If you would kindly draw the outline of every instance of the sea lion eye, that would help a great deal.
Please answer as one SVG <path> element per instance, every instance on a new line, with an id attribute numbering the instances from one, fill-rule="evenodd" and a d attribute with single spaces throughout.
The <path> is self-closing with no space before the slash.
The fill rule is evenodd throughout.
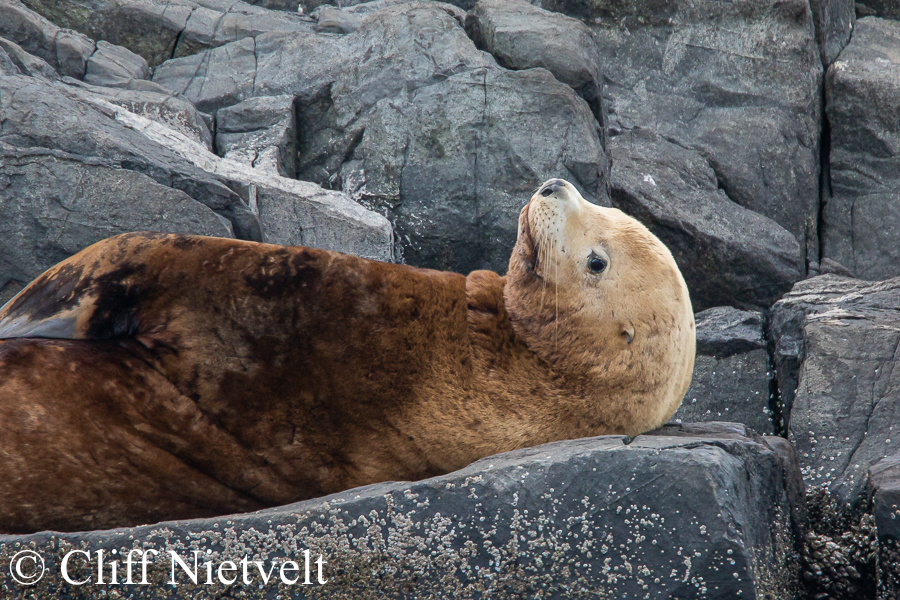
<path id="1" fill-rule="evenodd" d="M 553 192 L 554 191 L 551 186 L 547 186 L 540 192 L 541 196 L 546 197 L 550 196 Z"/>
<path id="2" fill-rule="evenodd" d="M 597 256 L 593 256 L 589 258 L 589 267 L 592 272 L 596 273 L 600 273 L 606 268 L 607 264 L 605 260 Z"/>

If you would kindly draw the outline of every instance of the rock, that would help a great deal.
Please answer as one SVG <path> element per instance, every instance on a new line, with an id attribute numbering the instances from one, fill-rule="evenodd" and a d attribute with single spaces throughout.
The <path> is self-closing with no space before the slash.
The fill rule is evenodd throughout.
<path id="1" fill-rule="evenodd" d="M 610 165 L 600 139 L 599 126 L 586 103 L 542 68 L 512 73 L 497 66 L 491 57 L 477 50 L 457 20 L 455 12 L 437 4 L 410 3 L 392 6 L 370 14 L 356 32 L 343 36 L 315 34 L 267 34 L 166 63 L 157 68 L 153 80 L 180 93 L 203 110 L 216 111 L 250 97 L 283 94 L 294 96 L 299 137 L 297 177 L 346 192 L 355 200 L 392 219 L 404 260 L 419 266 L 468 272 L 483 267 L 505 272 L 521 206 L 542 181 L 561 175 L 574 182 L 588 200 L 606 202 L 606 174 Z"/>
<path id="2" fill-rule="evenodd" d="M 900 22 L 869 17 L 858 20 L 852 40 L 828 71 L 826 85 L 828 117 L 831 129 L 830 175 L 831 193 L 824 203 L 823 249 L 824 255 L 842 264 L 862 279 L 884 279 L 900 275 L 900 220 L 895 209 L 896 199 L 900 192 L 900 58 L 896 51 L 900 41 Z"/>
<path id="3" fill-rule="evenodd" d="M 859 18 L 871 16 L 879 17 L 896 20 L 900 19 L 900 4 L 893 0 L 862 0 L 855 3 L 856 14 Z"/>
<path id="4" fill-rule="evenodd" d="M 103 100 L 135 114 L 158 122 L 185 135 L 194 141 L 204 145 L 208 151 L 212 149 L 212 137 L 203 114 L 199 113 L 192 104 L 171 93 L 162 93 L 151 91 L 93 86 L 78 83 L 72 80 L 65 80 L 69 85 L 77 85 L 82 92 L 75 92 L 80 95 Z"/>
<path id="5" fill-rule="evenodd" d="M 94 41 L 74 31 L 64 30 L 28 8 L 17 0 L 0 0 L 0 36 L 18 45 L 26 52 L 44 60 L 61 75 L 82 79 L 85 74 L 87 63 L 95 50 Z"/>
<path id="6" fill-rule="evenodd" d="M 791 233 L 799 242 L 800 260 L 818 260 L 819 165 L 822 65 L 815 39 L 813 20 L 807 0 L 755 0 L 739 3 L 723 3 L 709 0 L 668 2 L 664 7 L 652 0 L 625 2 L 566 0 L 542 0 L 541 7 L 562 12 L 587 22 L 595 36 L 599 70 L 604 76 L 611 137 L 636 128 L 649 129 L 672 142 L 699 152 L 714 170 L 719 187 L 734 202 L 771 219 Z"/>
<path id="7" fill-rule="evenodd" d="M 228 184 L 231 188 L 239 190 L 246 199 L 254 215 L 259 215 L 263 225 L 263 236 L 266 241 L 282 244 L 297 244 L 349 253 L 368 258 L 386 261 L 393 259 L 393 230 L 388 220 L 376 213 L 366 210 L 343 193 L 324 190 L 318 185 L 283 177 L 238 161 L 220 158 L 186 136 L 157 122 L 126 111 L 120 111 L 115 116 L 125 126 L 144 135 L 148 140 L 167 148 L 191 164 Z"/>
<path id="8" fill-rule="evenodd" d="M 822 63 L 826 66 L 831 65 L 850 40 L 853 33 L 857 15 L 853 0 L 811 0 L 810 4 L 816 29 L 816 39 L 819 46 Z"/>
<path id="9" fill-rule="evenodd" d="M 486 68 L 449 77 L 446 81 L 425 87 L 404 98 L 377 104 L 350 160 L 341 166 L 340 177 L 345 191 L 364 205 L 387 215 L 395 227 L 405 261 L 418 266 L 467 272 L 481 268 L 504 272 L 516 237 L 519 211 L 540 183 L 562 172 L 587 198 L 605 200 L 604 164 L 608 164 L 589 107 L 567 87 L 557 82 L 548 71 L 540 69 L 517 72 Z"/>
<path id="10" fill-rule="evenodd" d="M 0 306 L 20 287 L 29 282 L 48 268 L 94 243 L 117 234 L 133 231 L 150 231 L 233 237 L 229 223 L 183 192 L 159 184 L 145 175 L 124 169 L 109 161 L 40 148 L 16 148 L 0 143 L 0 277 Z"/>
<path id="11" fill-rule="evenodd" d="M 364 16 L 359 14 L 354 14 L 335 7 L 327 6 L 322 6 L 314 12 L 314 17 L 316 20 L 316 31 L 322 33 L 340 33 L 342 34 L 351 33 L 361 26 Z"/>
<path id="12" fill-rule="evenodd" d="M 716 306 L 729 305 L 745 308 L 766 308 L 788 291 L 793 283 L 802 278 L 803 264 L 799 247 L 795 238 L 776 223 L 733 202 L 717 185 L 715 172 L 707 160 L 695 151 L 670 142 L 649 131 L 636 130 L 611 138 L 610 148 L 613 164 L 611 179 L 611 197 L 612 205 L 637 218 L 651 229 L 671 250 L 687 282 L 695 312 Z"/>
<path id="13" fill-rule="evenodd" d="M 417 482 L 376 484 L 320 499 L 242 515 L 89 533 L 0 536 L 0 563 L 25 546 L 39 552 L 47 564 L 47 575 L 28 591 L 52 598 L 67 588 L 58 575 L 61 556 L 71 548 L 127 553 L 129 548 L 171 550 L 190 562 L 193 548 L 212 551 L 201 558 L 213 561 L 249 559 L 270 562 L 302 559 L 305 548 L 310 550 L 313 578 L 317 578 L 316 556 L 322 555 L 324 586 L 305 586 L 303 594 L 327 594 L 327 598 L 451 596 L 455 598 L 510 597 L 580 598 L 617 597 L 790 598 L 796 591 L 797 563 L 792 539 L 790 497 L 786 485 L 790 462 L 760 438 L 727 424 L 696 429 L 670 428 L 631 440 L 610 436 L 555 443 L 487 458 L 453 474 Z M 179 586 L 165 590 L 174 598 L 193 598 L 199 593 L 221 593 L 225 586 L 190 583 L 178 566 Z M 152 558 L 147 579 L 160 587 L 171 575 L 170 554 Z M 263 585 L 253 570 L 252 591 L 265 596 L 291 593 L 291 586 Z M 90 574 L 83 561 L 72 561 L 79 580 Z M 141 592 L 140 587 L 116 587 L 124 598 Z"/>
<path id="14" fill-rule="evenodd" d="M 292 95 L 282 95 L 253 98 L 217 112 L 216 148 L 223 157 L 243 162 L 266 172 L 284 177 L 296 177 L 296 144 L 297 132 Z"/>
<path id="15" fill-rule="evenodd" d="M 0 77 L 0 119 L 3 123 L 0 140 L 18 148 L 46 148 L 83 156 L 107 159 L 128 170 L 144 173 L 159 183 L 183 191 L 230 221 L 237 236 L 243 239 L 261 239 L 261 234 L 257 218 L 238 194 L 213 175 L 198 168 L 178 154 L 124 124 L 120 117 L 130 113 L 101 100 L 88 98 L 80 90 L 63 85 L 22 76 Z"/>
<path id="16" fill-rule="evenodd" d="M 45 79 L 49 81 L 56 81 L 60 79 L 58 73 L 47 63 L 43 60 L 26 52 L 18 45 L 0 36 L 0 75 L 23 75 Z"/>
<path id="17" fill-rule="evenodd" d="M 597 59 L 597 51 L 590 28 L 575 19 L 539 8 L 524 0 L 480 0 L 466 19 L 466 28 L 476 45 L 493 55 L 500 65 L 508 69 L 519 70 L 540 67 L 547 69 L 561 82 L 571 87 L 588 102 L 600 124 L 605 123 L 601 101 L 603 89 L 602 78 Z"/>
<path id="18" fill-rule="evenodd" d="M 88 59 L 84 79 L 86 83 L 99 86 L 118 87 L 126 85 L 133 79 L 148 79 L 150 74 L 149 68 L 146 60 L 123 47 L 114 45 L 101 40 L 97 42 L 96 50 L 92 56 Z"/>
<path id="19" fill-rule="evenodd" d="M 784 415 L 802 467 L 807 487 L 825 489 L 839 504 L 854 505 L 867 484 L 867 469 L 886 456 L 900 452 L 900 437 L 893 430 L 900 432 L 900 405 L 893 400 L 897 384 L 893 372 L 900 337 L 900 279 L 872 283 L 830 275 L 826 275 L 801 282 L 773 308 L 770 336 L 775 346 L 775 358 Z"/>
<path id="20" fill-rule="evenodd" d="M 239 1 L 217 0 L 96 0 L 91 3 L 91 10 L 84 10 L 83 5 L 75 0 L 25 0 L 29 7 L 58 25 L 78 31 L 95 39 L 100 39 L 122 46 L 146 59 L 151 67 L 173 57 L 191 55 L 201 50 L 270 31 L 292 32 L 313 30 L 313 22 L 295 13 L 272 11 Z"/>
<path id="21" fill-rule="evenodd" d="M 870 469 L 868 489 L 868 495 L 872 509 L 878 536 L 878 599 L 885 600 L 900 597 L 900 455 L 894 455 L 880 461 Z"/>
<path id="22" fill-rule="evenodd" d="M 758 312 L 741 311 L 730 307 L 717 307 L 698 313 L 695 318 L 697 337 L 697 352 L 692 382 L 680 407 L 673 417 L 674 421 L 693 422 L 729 420 L 747 425 L 760 434 L 771 434 L 775 432 L 769 401 L 771 376 L 763 329 L 763 315 Z"/>

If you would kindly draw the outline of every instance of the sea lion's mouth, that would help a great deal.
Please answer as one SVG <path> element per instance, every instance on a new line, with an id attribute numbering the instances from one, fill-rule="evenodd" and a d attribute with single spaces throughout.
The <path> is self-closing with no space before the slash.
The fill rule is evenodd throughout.
<path id="1" fill-rule="evenodd" d="M 520 241 L 522 250 L 523 260 L 527 273 L 541 280 L 541 278 L 537 271 L 539 256 L 539 248 L 536 240 L 532 233 L 532 229 L 530 219 L 530 212 L 531 206 L 534 201 L 534 196 L 524 207 L 521 212 L 520 219 Z"/>

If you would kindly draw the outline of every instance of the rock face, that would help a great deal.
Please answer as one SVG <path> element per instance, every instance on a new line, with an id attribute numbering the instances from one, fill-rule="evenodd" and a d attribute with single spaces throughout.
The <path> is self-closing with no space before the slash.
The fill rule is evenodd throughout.
<path id="1" fill-rule="evenodd" d="M 798 240 L 801 260 L 807 257 L 818 258 L 816 227 L 818 204 L 820 94 L 822 71 L 809 4 L 804 0 L 781 2 L 758 0 L 736 4 L 713 2 L 671 2 L 662 7 L 656 2 L 580 2 L 565 0 L 547 0 L 541 5 L 589 21 L 598 47 L 598 64 L 608 83 L 604 92 L 609 99 L 610 134 L 614 136 L 636 128 L 648 129 L 681 146 L 697 151 L 714 171 L 719 188 L 737 204 L 768 217 L 790 232 Z"/>
<path id="2" fill-rule="evenodd" d="M 311 30 L 314 24 L 296 14 L 269 11 L 240 1 L 208 0 L 100 0 L 92 2 L 89 9 L 76 0 L 27 0 L 25 4 L 57 25 L 80 32 L 94 39 L 100 39 L 122 46 L 143 57 L 153 66 L 173 57 L 192 54 L 202 49 L 221 45 L 234 40 L 258 35 L 270 31 L 289 32 Z"/>
<path id="3" fill-rule="evenodd" d="M 770 400 L 772 378 L 766 346 L 763 315 L 758 312 L 741 311 L 730 307 L 717 307 L 698 313 L 695 317 L 697 336 L 697 353 L 692 382 L 679 409 L 672 419 L 688 423 L 728 420 L 745 424 L 761 434 L 769 435 L 775 432 Z"/>
<path id="4" fill-rule="evenodd" d="M 900 336 L 900 279 L 871 283 L 829 275 L 798 283 L 790 294 L 776 304 L 773 310 L 771 337 L 775 340 L 775 356 L 781 393 L 791 438 L 796 447 L 807 485 L 825 489 L 840 502 L 855 504 L 865 487 L 867 470 L 885 456 L 900 452 L 900 437 L 893 432 L 900 431 L 900 405 L 895 401 L 896 383 L 893 373 Z"/>
<path id="5" fill-rule="evenodd" d="M 828 70 L 827 83 L 827 113 L 831 128 L 831 194 L 824 204 L 824 255 L 842 264 L 862 279 L 882 279 L 900 275 L 900 221 L 896 209 L 896 199 L 900 192 L 900 58 L 895 51 L 900 44 L 900 22 L 873 18 L 865 18 L 858 21 L 852 41 Z"/>
<path id="6" fill-rule="evenodd" d="M 120 233 L 141 230 L 232 237 L 230 224 L 208 208 L 189 197 L 186 193 L 158 184 L 146 175 L 123 169 L 112 162 L 40 148 L 16 149 L 0 142 L 0 235 L 3 250 L 0 254 L 0 303 L 5 303 L 19 288 L 51 266 L 95 242 Z"/>
<path id="7" fill-rule="evenodd" d="M 357 30 L 344 37 L 319 34 L 268 34 L 165 63 L 156 70 L 153 81 L 181 93 L 203 110 L 215 111 L 253 96 L 289 94 L 295 98 L 298 139 L 297 177 L 344 191 L 365 206 L 388 216 L 395 228 L 403 258 L 413 265 L 467 272 L 482 267 L 504 272 L 515 237 L 518 211 L 540 182 L 563 173 L 589 200 L 605 202 L 608 165 L 597 120 L 585 101 L 545 70 L 507 71 L 475 47 L 456 17 L 458 12 L 439 4 L 413 3 L 389 7 L 368 16 Z"/>
<path id="8" fill-rule="evenodd" d="M 797 477 L 787 453 L 735 425 L 713 424 L 702 427 L 667 428 L 631 441 L 612 436 L 551 444 L 483 459 L 457 473 L 418 482 L 379 484 L 321 499 L 245 515 L 84 534 L 42 534 L 20 537 L 0 536 L 0 563 L 19 548 L 33 548 L 45 556 L 49 573 L 32 591 L 49 597 L 73 589 L 60 580 L 59 563 L 64 550 L 79 548 L 126 554 L 128 548 L 171 550 L 191 560 L 191 548 L 201 540 L 210 561 L 250 559 L 266 561 L 301 560 L 304 548 L 328 561 L 322 573 L 330 581 L 323 586 L 304 586 L 303 593 L 314 598 L 357 598 L 361 594 L 401 598 L 451 594 L 454 598 L 507 597 L 585 598 L 608 597 L 787 598 L 793 590 L 797 565 L 792 539 L 792 481 Z M 182 575 L 177 589 L 154 586 L 161 597 L 186 598 L 225 591 L 224 585 L 194 585 Z M 161 584 L 170 574 L 168 554 L 148 568 L 148 579 Z M 272 582 L 266 587 L 255 577 L 252 590 L 267 597 L 291 592 L 290 587 Z M 136 586 L 116 588 L 125 598 L 148 592 Z M 11 582 L 4 572 L 0 590 L 11 590 Z M 77 578 L 88 576 L 81 560 Z M 249 586 L 232 591 L 252 591 Z"/>
<path id="9" fill-rule="evenodd" d="M 794 236 L 770 219 L 736 204 L 718 187 L 714 170 L 697 152 L 666 140 L 650 131 L 638 130 L 612 137 L 610 148 L 613 158 L 611 204 L 641 220 L 671 249 L 688 285 L 695 312 L 716 306 L 729 305 L 746 308 L 767 307 L 789 290 L 792 284 L 802 278 L 804 267 L 799 246 Z"/>
<path id="10" fill-rule="evenodd" d="M 216 148 L 223 157 L 240 161 L 267 172 L 284 177 L 296 177 L 296 144 L 297 134 L 292 95 L 253 98 L 239 104 L 217 111 Z"/>

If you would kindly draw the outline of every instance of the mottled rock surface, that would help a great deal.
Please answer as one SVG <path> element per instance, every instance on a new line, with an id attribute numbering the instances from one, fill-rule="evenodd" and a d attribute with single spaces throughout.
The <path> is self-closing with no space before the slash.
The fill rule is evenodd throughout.
<path id="1" fill-rule="evenodd" d="M 25 4 L 57 25 L 80 32 L 90 37 L 122 46 L 143 57 L 153 66 L 173 57 L 190 55 L 200 50 L 270 31 L 290 32 L 312 30 L 312 22 L 295 13 L 271 11 L 239 1 L 219 0 L 94 0 L 89 7 L 75 0 L 26 0 Z"/>
<path id="2" fill-rule="evenodd" d="M 867 470 L 884 457 L 900 452 L 900 404 L 896 400 L 898 382 L 893 373 L 900 339 L 900 279 L 871 283 L 830 275 L 799 282 L 773 309 L 771 335 L 775 345 L 775 357 L 784 413 L 808 486 L 825 489 L 841 503 L 855 503 L 865 486 Z"/>
<path id="3" fill-rule="evenodd" d="M 651 0 L 625 3 L 548 0 L 542 5 L 588 21 L 595 36 L 599 68 L 605 77 L 611 135 L 637 128 L 649 129 L 677 144 L 699 151 L 716 174 L 718 185 L 733 202 L 770 218 L 791 233 L 799 242 L 800 258 L 818 258 L 816 224 L 818 212 L 819 140 L 822 71 L 810 8 L 807 0 L 759 0 L 737 3 L 675 1 L 662 5 Z"/>
<path id="4" fill-rule="evenodd" d="M 717 307 L 698 313 L 695 317 L 697 337 L 697 353 L 692 381 L 681 406 L 672 419 L 688 423 L 727 420 L 745 424 L 761 434 L 771 434 L 775 432 L 770 405 L 770 387 L 772 378 L 766 346 L 763 315 L 755 311 L 743 311 L 728 307 Z"/>
<path id="5" fill-rule="evenodd" d="M 770 219 L 738 205 L 718 186 L 714 170 L 703 156 L 696 151 L 671 142 L 649 131 L 637 130 L 612 137 L 610 149 L 614 158 L 611 179 L 611 204 L 644 222 L 671 250 L 688 284 L 695 312 L 716 306 L 729 305 L 747 308 L 769 306 L 803 276 L 804 266 L 797 241 L 789 232 Z"/>
<path id="6" fill-rule="evenodd" d="M 190 559 L 191 548 L 209 549 L 211 561 L 250 559 L 266 561 L 301 560 L 304 548 L 326 559 L 326 586 L 304 586 L 306 597 L 331 599 L 367 597 L 422 598 L 433 594 L 458 598 L 506 597 L 577 598 L 787 598 L 795 590 L 796 562 L 791 530 L 790 458 L 738 425 L 710 424 L 699 427 L 671 427 L 632 440 L 611 436 L 555 443 L 483 459 L 454 474 L 418 482 L 380 484 L 281 508 L 216 519 L 165 523 L 140 528 L 78 534 L 45 533 L 21 537 L 0 536 L 0 563 L 20 548 L 32 548 L 45 555 L 49 573 L 32 591 L 46 595 L 97 591 L 64 585 L 58 576 L 60 557 L 69 549 L 126 553 L 129 548 L 172 550 Z M 190 598 L 227 591 L 221 584 L 193 585 L 181 574 L 178 589 L 159 585 L 116 588 L 125 597 Z M 291 591 L 287 585 L 258 586 L 258 577 L 251 586 L 236 586 L 227 592 L 235 597 L 271 597 Z M 149 578 L 160 583 L 169 577 L 169 556 L 150 566 Z M 6 573 L 2 573 L 0 591 L 15 589 Z M 88 576 L 83 562 L 79 561 L 78 578 Z"/>
<path id="7" fill-rule="evenodd" d="M 292 95 L 253 98 L 233 106 L 218 110 L 217 115 L 216 148 L 220 156 L 240 161 L 267 172 L 285 177 L 296 177 L 296 146 L 297 132 Z"/>
<path id="8" fill-rule="evenodd" d="M 897 198 L 900 194 L 900 53 L 900 22 L 874 18 L 858 20 L 852 40 L 828 71 L 826 88 L 828 118 L 831 126 L 830 193 L 824 204 L 824 255 L 844 265 L 858 277 L 865 279 L 883 279 L 900 275 L 900 217 L 897 210 Z"/>
<path id="9" fill-rule="evenodd" d="M 0 142 L 0 288 L 0 305 L 6 302 L 22 287 L 50 267 L 86 247 L 107 237 L 131 231 L 151 231 L 232 237 L 230 224 L 212 211 L 183 192 L 158 184 L 146 175 L 123 169 L 113 162 L 40 148 L 16 149 Z"/>
<path id="10" fill-rule="evenodd" d="M 179 92 L 203 110 L 216 111 L 254 96 L 288 94 L 295 98 L 298 139 L 297 177 L 343 191 L 368 208 L 387 215 L 397 232 L 398 248 L 406 262 L 419 266 L 467 272 L 482 267 L 504 272 L 515 237 L 518 211 L 537 186 L 546 179 L 562 176 L 573 182 L 590 201 L 606 201 L 608 161 L 601 139 L 602 130 L 586 102 L 545 70 L 510 71 L 499 67 L 468 38 L 454 11 L 439 4 L 411 3 L 387 7 L 368 16 L 357 30 L 345 36 L 318 34 L 268 34 L 165 63 L 156 70 L 153 81 Z"/>

